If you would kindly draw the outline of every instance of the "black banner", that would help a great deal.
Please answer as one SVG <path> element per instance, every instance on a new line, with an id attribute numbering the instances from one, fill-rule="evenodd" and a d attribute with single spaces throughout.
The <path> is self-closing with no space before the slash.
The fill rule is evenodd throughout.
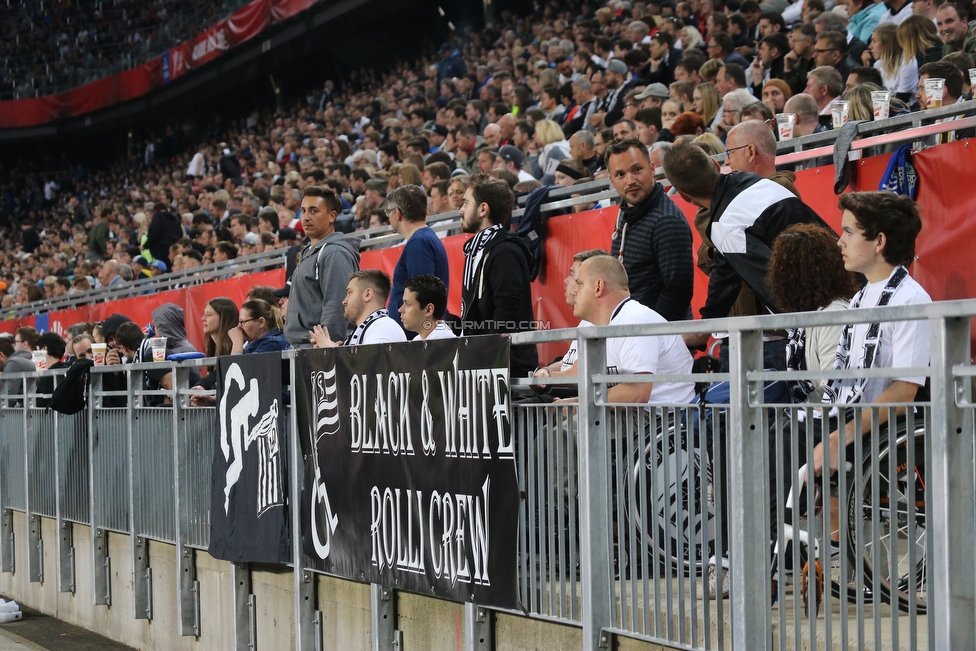
<path id="1" fill-rule="evenodd" d="M 289 523 L 285 506 L 287 484 L 284 443 L 280 352 L 218 357 L 217 409 L 218 427 L 212 467 L 211 537 L 209 552 L 215 558 L 236 562 L 284 563 L 290 560 Z"/>
<path id="2" fill-rule="evenodd" d="M 509 339 L 489 336 L 453 340 L 300 351 L 297 362 L 296 409 L 305 465 L 302 510 L 305 552 L 319 569 L 347 578 L 459 601 L 517 609 L 517 529 L 519 504 L 509 392 Z"/>

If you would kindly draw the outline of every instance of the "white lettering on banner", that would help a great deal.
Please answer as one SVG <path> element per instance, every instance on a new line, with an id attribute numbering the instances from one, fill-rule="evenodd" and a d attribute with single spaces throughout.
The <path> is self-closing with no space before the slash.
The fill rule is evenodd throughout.
<path id="1" fill-rule="evenodd" d="M 438 371 L 445 416 L 445 456 L 476 459 L 492 457 L 489 437 L 489 418 L 494 419 L 497 438 L 495 452 L 499 459 L 514 458 L 514 437 L 504 439 L 505 425 L 509 418 L 508 368 L 458 370 L 458 357 L 456 353 L 453 363 L 455 372 Z M 488 401 L 491 397 L 493 401 L 489 409 Z"/>
<path id="2" fill-rule="evenodd" d="M 366 374 L 352 376 L 350 382 L 350 444 L 352 452 L 368 454 L 384 454 L 413 456 L 415 452 L 412 436 L 412 427 L 410 419 L 409 393 L 411 373 L 374 374 L 372 383 Z M 372 429 L 367 424 L 367 413 L 371 404 L 374 417 Z M 376 393 L 370 401 L 370 388 Z"/>
<path id="3" fill-rule="evenodd" d="M 425 370 L 422 374 L 422 399 L 420 419 L 422 448 L 425 455 L 430 456 L 436 453 L 436 442 L 433 435 L 433 417 L 430 411 L 429 379 Z"/>
<path id="4" fill-rule="evenodd" d="M 489 506 L 490 478 L 486 478 L 482 486 L 482 495 L 469 495 L 432 492 L 425 510 L 423 492 L 409 489 L 371 487 L 370 493 L 371 513 L 370 531 L 372 544 L 371 564 L 379 570 L 392 569 L 422 574 L 426 572 L 425 554 L 429 552 L 433 577 L 448 579 L 453 586 L 458 582 L 487 586 L 491 585 L 489 569 Z M 468 560 L 469 547 L 473 561 L 473 572 Z M 425 549 L 425 539 L 429 544 L 429 549 Z"/>
<path id="5" fill-rule="evenodd" d="M 205 39 L 195 44 L 192 53 L 192 60 L 198 61 L 216 50 L 224 50 L 228 49 L 225 30 L 222 28 L 208 35 Z"/>
<path id="6" fill-rule="evenodd" d="M 338 395 L 335 366 L 327 371 L 316 371 L 311 373 L 311 383 L 316 414 L 316 440 L 323 435 L 336 435 L 339 430 Z"/>

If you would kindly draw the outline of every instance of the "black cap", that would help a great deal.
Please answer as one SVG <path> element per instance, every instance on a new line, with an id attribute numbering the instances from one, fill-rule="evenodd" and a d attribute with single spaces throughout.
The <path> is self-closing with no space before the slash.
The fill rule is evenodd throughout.
<path id="1" fill-rule="evenodd" d="M 291 281 L 289 280 L 283 288 L 272 290 L 275 297 L 281 298 L 289 295 L 291 287 Z"/>
<path id="2" fill-rule="evenodd" d="M 279 241 L 284 240 L 294 240 L 299 239 L 298 233 L 294 228 L 280 228 L 278 232 L 278 237 Z"/>

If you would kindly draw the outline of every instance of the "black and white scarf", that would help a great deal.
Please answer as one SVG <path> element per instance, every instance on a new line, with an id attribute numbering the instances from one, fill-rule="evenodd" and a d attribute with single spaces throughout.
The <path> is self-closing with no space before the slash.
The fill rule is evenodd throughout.
<path id="1" fill-rule="evenodd" d="M 370 314 L 344 341 L 343 345 L 357 345 L 362 344 L 367 330 L 372 324 L 381 318 L 389 316 L 389 311 L 385 308 L 381 308 Z"/>
<path id="2" fill-rule="evenodd" d="M 803 371 L 807 370 L 805 355 L 805 328 L 800 327 L 795 329 L 789 329 L 786 353 L 786 370 L 791 371 Z M 806 401 L 815 388 L 814 383 L 809 380 L 788 380 L 787 383 L 793 403 L 801 403 Z"/>
<path id="3" fill-rule="evenodd" d="M 502 231 L 503 227 L 501 224 L 496 224 L 475 234 L 464 246 L 465 261 L 463 283 L 464 289 L 470 289 L 473 285 L 475 277 L 482 255 L 483 251 L 491 240 Z"/>
<path id="4" fill-rule="evenodd" d="M 864 342 L 863 368 L 872 368 L 878 353 L 881 343 L 881 323 L 870 323 Z M 834 365 L 835 370 L 849 369 L 851 361 L 851 346 L 854 324 L 846 324 L 842 332 Z M 899 266 L 893 274 L 882 291 L 876 306 L 881 307 L 888 305 L 891 299 L 901 284 L 908 275 L 907 269 L 903 266 Z M 824 403 L 836 403 L 841 387 L 841 381 L 831 380 L 825 390 Z M 855 403 L 859 402 L 862 396 L 866 378 L 858 378 L 853 380 L 853 390 L 850 399 L 846 402 Z M 861 302 L 868 288 L 866 285 L 851 301 L 850 308 L 855 309 L 861 307 Z"/>

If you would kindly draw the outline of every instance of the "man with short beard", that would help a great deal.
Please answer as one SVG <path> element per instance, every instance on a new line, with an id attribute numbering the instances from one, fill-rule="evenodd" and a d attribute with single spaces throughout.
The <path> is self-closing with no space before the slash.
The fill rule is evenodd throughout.
<path id="1" fill-rule="evenodd" d="M 611 182 L 623 200 L 611 243 L 611 254 L 621 261 L 631 281 L 633 298 L 670 321 L 691 320 L 691 301 L 694 289 L 694 268 L 692 234 L 688 221 L 655 180 L 655 169 L 649 158 L 646 146 L 637 139 L 617 140 L 608 146 L 606 156 Z"/>
<path id="2" fill-rule="evenodd" d="M 531 254 L 520 237 L 505 227 L 510 220 L 515 198 L 507 183 L 483 174 L 470 176 L 461 209 L 463 232 L 476 234 L 464 245 L 465 261 L 463 273 L 462 306 L 462 335 L 511 333 L 531 330 L 533 317 L 529 269 Z M 538 367 L 538 354 L 534 345 L 511 346 L 511 373 L 513 377 L 525 377 Z"/>

